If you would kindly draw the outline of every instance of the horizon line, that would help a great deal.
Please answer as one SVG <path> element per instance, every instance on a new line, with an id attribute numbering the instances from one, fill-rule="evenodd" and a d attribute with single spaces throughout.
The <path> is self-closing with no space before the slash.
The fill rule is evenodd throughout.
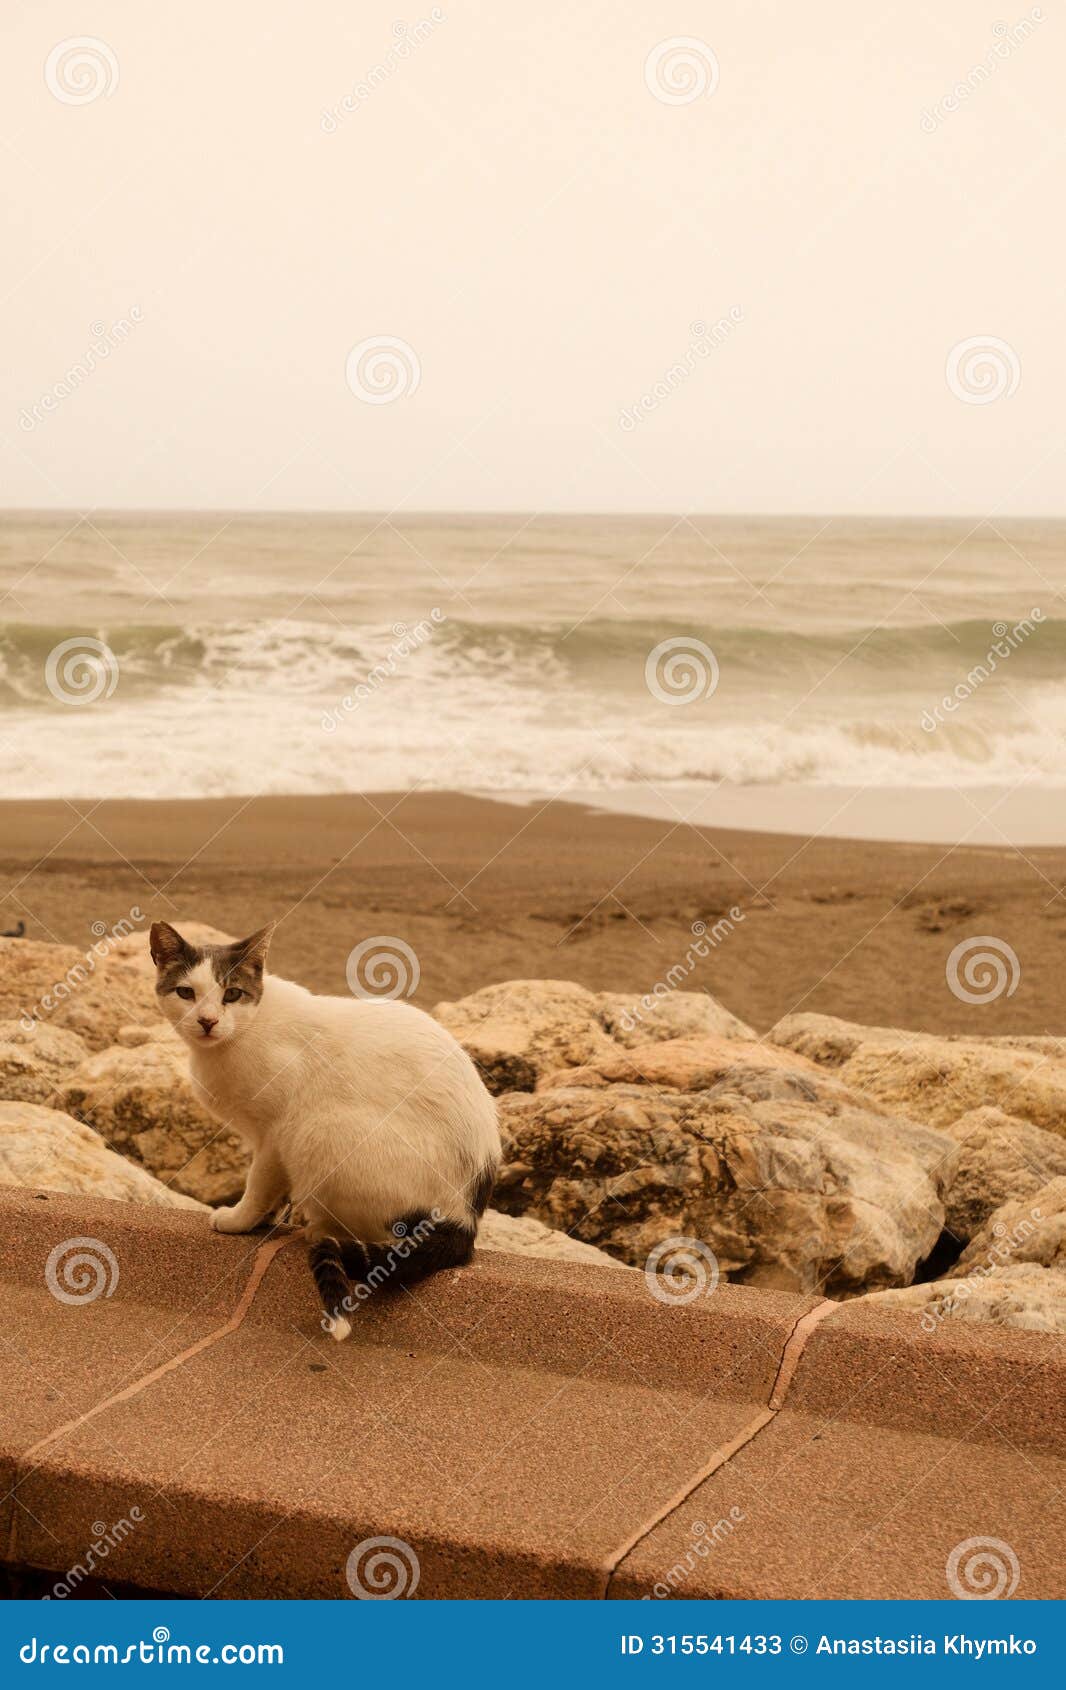
<path id="1" fill-rule="evenodd" d="M 969 523 L 975 528 L 992 523 L 1066 523 L 1066 509 L 1059 513 L 985 513 L 938 511 L 894 512 L 876 509 L 859 511 L 793 510 L 772 511 L 695 509 L 680 511 L 672 508 L 623 510 L 555 509 L 532 510 L 522 507 L 429 507 L 403 511 L 380 508 L 353 508 L 310 505 L 306 506 L 254 507 L 204 504 L 200 505 L 108 505 L 0 506 L 0 517 L 70 518 L 107 517 L 179 517 L 224 515 L 231 518 L 326 517 L 391 523 L 404 520 L 504 519 L 523 518 L 528 523 L 546 520 L 650 520 L 674 518 L 678 522 L 696 518 L 722 521 L 779 522 L 811 521 L 829 523 L 843 521 L 917 523 L 922 522 Z"/>

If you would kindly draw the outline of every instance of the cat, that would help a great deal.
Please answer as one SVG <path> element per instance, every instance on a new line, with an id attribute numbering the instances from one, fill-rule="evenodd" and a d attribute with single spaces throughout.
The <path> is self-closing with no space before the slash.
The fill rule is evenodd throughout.
<path id="1" fill-rule="evenodd" d="M 409 1285 L 437 1270 L 470 1262 L 479 1221 L 488 1201 L 501 1153 L 496 1108 L 473 1063 L 454 1038 L 432 1018 L 406 1002 L 321 996 L 265 970 L 271 928 L 228 945 L 191 945 L 167 922 L 152 925 L 149 941 L 161 1010 L 189 1047 L 192 1087 L 201 1104 L 249 1143 L 253 1156 L 240 1202 L 214 1211 L 211 1223 L 220 1232 L 241 1233 L 259 1226 L 287 1197 L 307 1222 L 310 1262 L 328 1331 L 338 1341 L 347 1337 L 355 1304 L 380 1284 Z"/>

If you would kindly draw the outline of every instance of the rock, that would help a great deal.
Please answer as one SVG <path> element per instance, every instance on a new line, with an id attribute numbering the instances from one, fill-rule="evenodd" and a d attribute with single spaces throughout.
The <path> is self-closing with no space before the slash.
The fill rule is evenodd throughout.
<path id="1" fill-rule="evenodd" d="M 531 1091 L 542 1077 L 557 1070 L 593 1064 L 624 1049 L 637 1049 L 657 1041 L 696 1036 L 754 1038 L 754 1033 L 706 994 L 673 992 L 643 1008 L 637 999 L 619 994 L 595 993 L 568 981 L 508 981 L 482 989 L 454 1003 L 439 1003 L 432 1013 L 466 1047 L 491 1092 Z"/>
<path id="2" fill-rule="evenodd" d="M 171 1044 L 175 1048 L 183 1048 L 181 1038 L 168 1022 L 163 1021 L 148 1025 L 140 1025 L 124 1026 L 118 1029 L 115 1041 L 117 1045 L 130 1049 L 153 1043 Z"/>
<path id="3" fill-rule="evenodd" d="M 1008 1201 L 1029 1199 L 1053 1177 L 1066 1175 L 1066 1140 L 990 1105 L 966 1113 L 945 1129 L 960 1147 L 955 1175 L 946 1199 L 946 1227 L 960 1242 L 968 1243 L 1000 1205 Z"/>
<path id="4" fill-rule="evenodd" d="M 945 1280 L 874 1293 L 856 1302 L 915 1313 L 924 1331 L 933 1332 L 945 1321 L 957 1321 L 967 1324 L 991 1324 L 1046 1333 L 1066 1333 L 1066 1275 L 1031 1263 L 1007 1265 L 993 1269 L 987 1276 Z"/>
<path id="5" fill-rule="evenodd" d="M 707 993 L 672 990 L 657 997 L 652 993 L 641 999 L 629 994 L 609 993 L 593 994 L 607 1031 L 616 1042 L 629 1049 L 641 1048 L 658 1041 L 704 1037 L 740 1038 L 753 1039 L 755 1034 L 753 1029 L 733 1015 Z"/>
<path id="6" fill-rule="evenodd" d="M 748 1064 L 754 1071 L 778 1070 L 819 1076 L 817 1065 L 789 1051 L 737 1038 L 696 1037 L 672 1039 L 598 1058 L 594 1064 L 572 1069 L 560 1069 L 541 1078 L 536 1089 L 553 1089 L 559 1086 L 601 1086 L 609 1084 L 647 1084 L 680 1091 L 706 1090 L 720 1083 L 728 1072 Z"/>
<path id="7" fill-rule="evenodd" d="M 248 1155 L 241 1140 L 218 1123 L 196 1102 L 188 1076 L 186 1054 L 180 1041 L 168 1026 L 160 1037 L 133 1046 L 115 1045 L 91 1055 L 57 1087 L 51 1103 L 91 1125 L 110 1145 L 187 1194 L 208 1203 L 231 1202 L 241 1195 Z"/>
<path id="8" fill-rule="evenodd" d="M 553 1260 L 572 1261 L 618 1269 L 624 1265 L 601 1250 L 559 1231 L 552 1230 L 530 1216 L 514 1217 L 489 1208 L 482 1217 L 477 1240 L 478 1248 L 521 1254 Z"/>
<path id="9" fill-rule="evenodd" d="M 938 1238 L 944 1220 L 943 1198 L 958 1149 L 946 1136 L 889 1113 L 820 1074 L 748 1062 L 740 1063 L 709 1090 L 682 1091 L 627 1084 L 574 1086 L 503 1096 L 498 1104 L 505 1159 L 494 1195 L 497 1206 L 512 1214 L 529 1214 L 643 1268 L 653 1247 L 668 1239 L 698 1240 L 713 1252 L 723 1277 L 751 1284 L 849 1297 L 872 1286 L 907 1284 Z"/>
<path id="10" fill-rule="evenodd" d="M 770 1041 L 806 1056 L 824 1068 L 832 1069 L 841 1080 L 892 1108 L 935 1127 L 945 1128 L 967 1113 L 988 1104 L 1061 1137 L 1066 1136 L 1066 1041 L 1048 1038 L 999 1038 L 982 1040 L 966 1036 L 937 1036 L 880 1027 L 868 1028 L 821 1015 L 799 1014 L 786 1017 L 771 1030 Z"/>
<path id="11" fill-rule="evenodd" d="M 108 963 L 102 939 L 85 953 L 73 947 L 23 940 L 0 939 L 0 1020 L 17 1019 L 26 1027 L 36 1024 L 70 1030 L 82 1037 L 90 1049 L 99 1050 L 112 1043 L 120 1025 L 158 1021 L 159 1013 L 152 983 L 129 964 Z"/>
<path id="12" fill-rule="evenodd" d="M 1066 1177 L 1057 1177 L 1029 1194 L 1000 1205 L 984 1223 L 947 1277 L 934 1283 L 874 1295 L 861 1300 L 918 1313 L 924 1330 L 932 1331 L 944 1320 L 957 1320 L 966 1323 L 988 1323 L 1048 1333 L 1066 1333 Z"/>
<path id="13" fill-rule="evenodd" d="M 199 1209 L 202 1205 L 157 1180 L 144 1169 L 115 1154 L 95 1131 L 60 1111 L 30 1103 L 0 1102 L 0 1184 L 20 1185 L 73 1194 L 83 1194 L 159 1206 Z"/>
<path id="14" fill-rule="evenodd" d="M 0 1022 L 0 1099 L 44 1103 L 64 1076 L 79 1065 L 88 1053 L 88 1047 L 82 1038 L 68 1029 L 43 1023 L 10 1020 Z"/>
<path id="15" fill-rule="evenodd" d="M 1066 1177 L 1057 1177 L 1024 1198 L 1005 1203 L 996 1209 L 968 1245 L 948 1277 L 954 1280 L 1011 1264 L 1032 1263 L 1066 1274 Z"/>

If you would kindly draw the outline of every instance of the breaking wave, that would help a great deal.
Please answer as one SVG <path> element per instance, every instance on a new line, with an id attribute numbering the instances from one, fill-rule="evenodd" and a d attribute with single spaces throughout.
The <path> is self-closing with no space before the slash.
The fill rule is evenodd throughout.
<path id="1" fill-rule="evenodd" d="M 428 615 L 419 623 L 347 627 L 336 621 L 234 621 L 219 625 L 72 627 L 18 624 L 0 628 L 0 727 L 5 745 L 3 791 L 8 796 L 185 796 L 437 788 L 522 792 L 706 782 L 958 787 L 1019 782 L 1066 786 L 1066 621 L 1045 620 L 969 690 L 964 703 L 938 720 L 933 707 L 982 663 L 995 637 L 988 622 L 807 632 L 604 618 L 578 624 L 465 621 Z M 651 695 L 644 681 L 647 654 L 664 639 L 690 634 L 712 647 L 721 675 L 713 695 L 676 708 Z M 59 642 L 89 632 L 113 653 L 119 678 L 111 696 L 83 705 L 59 701 L 48 691 L 47 659 Z"/>

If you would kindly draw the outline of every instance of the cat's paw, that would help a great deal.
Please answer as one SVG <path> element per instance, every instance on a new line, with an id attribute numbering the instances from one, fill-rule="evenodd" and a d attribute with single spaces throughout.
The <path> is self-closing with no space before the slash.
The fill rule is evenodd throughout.
<path id="1" fill-rule="evenodd" d="M 246 1232 L 253 1229 L 255 1222 L 246 1212 L 242 1212 L 241 1205 L 219 1207 L 212 1212 L 210 1225 L 213 1229 L 220 1232 L 233 1234 Z"/>

